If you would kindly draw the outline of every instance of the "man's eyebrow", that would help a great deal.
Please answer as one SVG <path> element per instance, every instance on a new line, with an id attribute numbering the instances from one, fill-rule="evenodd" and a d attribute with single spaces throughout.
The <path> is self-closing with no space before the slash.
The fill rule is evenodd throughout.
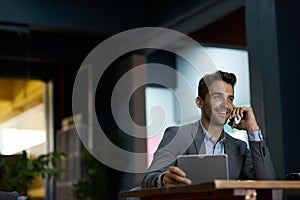
<path id="1" fill-rule="evenodd" d="M 214 92 L 210 94 L 213 95 L 217 95 L 215 94 L 220 95 L 224 95 L 224 93 L 220 92 Z"/>
<path id="2" fill-rule="evenodd" d="M 210 94 L 212 95 L 210 96 L 217 95 L 224 95 L 224 93 L 220 92 L 214 92 Z M 229 95 L 230 98 L 234 98 L 234 95 Z"/>

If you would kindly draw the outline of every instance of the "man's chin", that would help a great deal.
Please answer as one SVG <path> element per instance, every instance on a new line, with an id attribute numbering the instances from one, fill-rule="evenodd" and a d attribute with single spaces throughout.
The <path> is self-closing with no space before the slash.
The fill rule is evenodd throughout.
<path id="1" fill-rule="evenodd" d="M 223 121 L 215 121 L 215 123 L 214 124 L 218 126 L 223 126 L 227 123 L 227 119 L 226 121 L 222 120 Z"/>
<path id="2" fill-rule="evenodd" d="M 216 125 L 224 126 L 227 122 L 229 118 L 230 117 L 224 117 L 216 116 L 213 121 L 214 121 Z"/>
<path id="3" fill-rule="evenodd" d="M 220 125 L 224 125 L 223 126 L 227 123 L 228 119 L 227 117 L 226 119 L 222 119 L 218 120 L 218 124 Z"/>

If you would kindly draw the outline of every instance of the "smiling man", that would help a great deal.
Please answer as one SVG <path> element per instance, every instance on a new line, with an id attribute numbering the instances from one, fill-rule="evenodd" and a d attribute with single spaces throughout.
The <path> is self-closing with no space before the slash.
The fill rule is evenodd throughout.
<path id="1" fill-rule="evenodd" d="M 198 92 L 198 96 L 196 99 L 196 104 L 201 110 L 201 120 L 181 127 L 171 127 L 166 130 L 163 138 L 155 154 L 151 165 L 142 182 L 142 187 L 153 187 L 172 186 L 180 184 L 184 184 L 188 185 L 193 183 L 186 176 L 184 171 L 175 166 L 177 156 L 181 155 L 202 154 L 227 154 L 229 166 L 229 178 L 245 180 L 249 179 L 260 180 L 266 180 L 275 178 L 273 166 L 267 144 L 263 137 L 251 107 L 235 107 L 233 103 L 234 97 L 234 88 L 236 81 L 236 76 L 232 73 L 219 71 L 205 76 L 199 81 Z M 234 138 L 227 134 L 224 130 L 224 126 L 228 120 L 232 123 L 235 117 L 240 122 L 231 126 L 240 130 L 246 130 L 248 134 L 249 148 L 245 142 Z"/>

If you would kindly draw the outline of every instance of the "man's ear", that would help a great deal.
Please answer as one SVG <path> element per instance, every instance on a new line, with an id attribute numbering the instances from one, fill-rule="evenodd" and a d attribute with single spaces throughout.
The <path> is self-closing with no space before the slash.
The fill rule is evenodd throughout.
<path id="1" fill-rule="evenodd" d="M 204 102 L 202 98 L 198 96 L 195 100 L 197 106 L 201 109 L 203 108 L 203 102 Z"/>

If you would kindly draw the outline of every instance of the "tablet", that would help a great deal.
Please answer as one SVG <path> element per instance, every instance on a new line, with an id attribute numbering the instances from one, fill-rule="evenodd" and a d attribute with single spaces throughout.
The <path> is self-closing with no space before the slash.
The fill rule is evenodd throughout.
<path id="1" fill-rule="evenodd" d="M 185 172 L 187 176 L 192 182 L 192 184 L 207 182 L 212 181 L 218 179 L 225 180 L 229 179 L 228 164 L 228 159 L 226 154 L 219 154 L 211 155 L 199 154 L 197 155 L 184 155 L 178 156 L 177 161 L 177 166 Z"/>

